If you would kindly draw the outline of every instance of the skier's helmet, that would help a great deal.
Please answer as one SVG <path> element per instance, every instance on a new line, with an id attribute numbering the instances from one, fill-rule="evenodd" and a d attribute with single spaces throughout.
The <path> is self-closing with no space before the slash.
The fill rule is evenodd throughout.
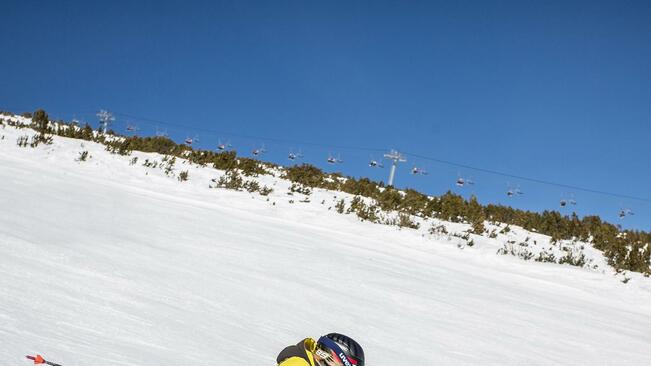
<path id="1" fill-rule="evenodd" d="M 327 361 L 332 361 L 327 365 L 356 366 L 364 366 L 364 353 L 362 348 L 356 341 L 349 337 L 338 333 L 331 333 L 321 337 L 318 341 L 319 350 L 322 351 L 320 355 L 329 355 L 325 357 Z"/>

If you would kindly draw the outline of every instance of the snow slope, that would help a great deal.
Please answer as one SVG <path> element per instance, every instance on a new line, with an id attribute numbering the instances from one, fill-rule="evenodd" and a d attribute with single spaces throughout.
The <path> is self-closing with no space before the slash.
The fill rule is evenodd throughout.
<path id="1" fill-rule="evenodd" d="M 274 365 L 279 350 L 306 337 L 336 331 L 351 335 L 365 347 L 368 366 L 421 365 L 651 365 L 651 284 L 639 275 L 626 284 L 606 271 L 522 261 L 510 256 L 498 256 L 488 241 L 460 250 L 454 242 L 418 231 L 366 223 L 327 209 L 335 200 L 333 192 L 315 191 L 309 203 L 289 203 L 288 183 L 270 176 L 260 180 L 275 189 L 270 197 L 207 187 L 221 172 L 177 162 L 177 171 L 189 170 L 190 181 L 181 182 L 157 169 L 142 167 L 143 159 L 162 160 L 155 154 L 111 155 L 99 144 L 55 137 L 53 145 L 19 149 L 15 139 L 34 132 L 6 127 L 0 134 L 0 212 L 0 365 L 28 364 L 23 355 L 37 353 L 64 365 Z M 84 149 L 90 152 L 89 161 L 74 161 Z M 128 161 L 137 156 L 140 162 L 131 166 Z"/>

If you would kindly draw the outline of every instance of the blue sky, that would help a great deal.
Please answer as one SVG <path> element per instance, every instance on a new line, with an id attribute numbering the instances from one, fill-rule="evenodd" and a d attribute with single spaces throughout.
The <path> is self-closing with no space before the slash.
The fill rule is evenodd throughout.
<path id="1" fill-rule="evenodd" d="M 330 171 L 338 170 L 349 175 L 386 179 L 388 169 L 371 169 L 366 164 L 371 157 L 381 159 L 381 153 L 364 150 L 397 148 L 410 153 L 511 174 L 636 197 L 651 198 L 649 162 L 651 155 L 651 3 L 644 1 L 460 1 L 450 2 L 346 1 L 324 2 L 280 1 L 248 2 L 195 2 L 143 1 L 136 2 L 4 1 L 0 33 L 0 108 L 16 112 L 45 108 L 52 117 L 69 120 L 74 117 L 95 123 L 94 112 L 103 107 L 117 113 L 116 130 L 131 122 L 139 125 L 142 134 L 153 134 L 157 125 L 179 141 L 188 136 L 199 136 L 199 147 L 214 148 L 219 138 L 230 141 L 242 156 L 263 143 L 268 150 L 266 159 L 286 164 L 289 149 L 302 150 L 307 161 Z M 450 189 L 466 195 L 476 194 L 482 202 L 502 203 L 529 210 L 559 209 L 559 199 L 575 197 L 579 215 L 595 214 L 626 227 L 651 230 L 651 203 L 524 181 L 444 164 L 408 155 L 408 162 L 399 167 L 396 184 L 437 195 Z M 476 180 L 475 187 L 460 189 L 453 184 L 459 176 Z M 329 153 L 342 156 L 343 164 L 329 167 L 325 161 Z M 526 195 L 509 199 L 505 193 L 509 186 L 519 187 Z M 427 176 L 414 176 L 407 172 L 415 165 L 428 170 Z M 621 208 L 630 208 L 637 214 L 621 220 L 616 217 Z"/>

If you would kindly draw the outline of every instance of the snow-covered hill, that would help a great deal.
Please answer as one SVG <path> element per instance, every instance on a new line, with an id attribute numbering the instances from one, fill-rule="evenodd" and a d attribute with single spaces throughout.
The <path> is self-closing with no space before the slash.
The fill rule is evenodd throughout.
<path id="1" fill-rule="evenodd" d="M 600 253 L 584 243 L 551 244 L 546 236 L 514 228 L 493 238 L 472 237 L 473 247 L 462 237 L 468 225 L 425 221 L 417 231 L 359 221 L 356 216 L 338 214 L 333 205 L 347 194 L 317 190 L 308 197 L 300 194 L 287 195 L 290 183 L 272 175 L 258 178 L 260 184 L 275 189 L 269 196 L 209 187 L 224 173 L 178 160 L 166 174 L 164 156 L 135 152 L 130 156 L 111 155 L 99 144 L 54 136 L 52 145 L 18 147 L 16 141 L 35 132 L 6 126 L 0 132 L 0 364 L 21 364 L 23 355 L 36 352 L 65 365 L 236 365 L 243 364 L 272 365 L 280 349 L 303 338 L 336 330 L 351 335 L 364 345 L 369 366 L 421 365 L 651 365 L 651 280 L 630 273 L 628 284 L 612 274 Z M 530 253 L 581 251 L 587 257 L 587 268 L 520 260 L 512 256 L 495 255 L 501 247 Z M 181 183 L 177 176 L 187 170 L 189 179 Z M 448 233 L 429 231 L 442 224 Z M 80 161 L 81 152 L 88 151 L 86 161 Z"/>

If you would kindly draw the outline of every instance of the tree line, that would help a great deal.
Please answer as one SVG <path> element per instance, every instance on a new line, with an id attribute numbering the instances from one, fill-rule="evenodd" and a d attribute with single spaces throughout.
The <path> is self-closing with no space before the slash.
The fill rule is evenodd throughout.
<path id="1" fill-rule="evenodd" d="M 610 265 L 619 270 L 626 270 L 651 274 L 651 233 L 635 230 L 621 230 L 618 226 L 604 221 L 598 216 L 592 215 L 579 218 L 575 213 L 564 215 L 557 211 L 532 212 L 494 204 L 481 205 L 474 196 L 468 199 L 449 191 L 440 196 L 429 196 L 412 189 L 398 190 L 391 186 L 385 187 L 383 183 L 364 178 L 345 177 L 338 173 L 326 173 L 313 165 L 305 164 L 282 168 L 275 164 L 238 156 L 236 151 L 217 152 L 194 149 L 190 146 L 176 143 L 168 137 L 158 136 L 153 137 L 121 136 L 112 131 L 102 134 L 87 124 L 80 126 L 62 121 L 50 123 L 46 112 L 40 109 L 31 114 L 23 114 L 32 118 L 32 127 L 43 136 L 49 134 L 103 143 L 108 151 L 127 156 L 133 151 L 151 152 L 183 158 L 202 166 L 210 165 L 215 168 L 229 172 L 236 171 L 247 176 L 254 176 L 281 171 L 286 179 L 309 188 L 319 188 L 345 192 L 353 195 L 371 198 L 377 203 L 378 209 L 385 211 L 395 211 L 400 214 L 439 219 L 454 222 L 464 222 L 471 225 L 473 233 L 480 235 L 485 234 L 484 222 L 502 223 L 519 226 L 527 230 L 551 236 L 553 242 L 563 240 L 579 240 L 592 243 L 597 249 L 602 250 Z M 375 209 L 364 206 L 365 214 L 373 213 Z"/>

